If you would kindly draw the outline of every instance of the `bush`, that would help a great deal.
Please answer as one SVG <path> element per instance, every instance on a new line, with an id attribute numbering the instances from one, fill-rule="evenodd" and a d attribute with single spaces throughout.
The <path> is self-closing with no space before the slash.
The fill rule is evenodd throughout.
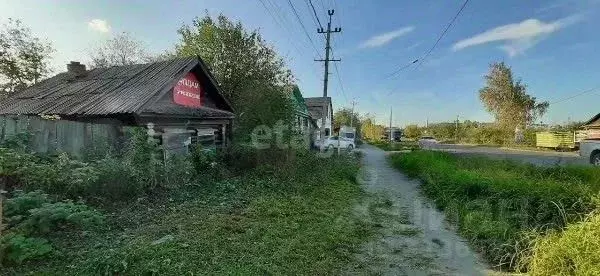
<path id="1" fill-rule="evenodd" d="M 15 226 L 18 230 L 26 233 L 45 234 L 57 229 L 62 229 L 68 226 L 72 226 L 84 229 L 88 229 L 101 224 L 105 217 L 99 212 L 82 203 L 75 203 L 71 201 L 62 201 L 64 202 L 45 203 L 40 207 L 29 210 L 29 214 L 22 222 Z"/>
<path id="2" fill-rule="evenodd" d="M 191 158 L 193 167 L 196 174 L 200 177 L 208 178 L 213 179 L 219 176 L 219 171 L 220 167 L 217 161 L 217 156 L 215 152 L 211 150 L 207 150 L 203 149 L 200 145 L 194 146 L 194 148 L 190 157 Z"/>
<path id="3" fill-rule="evenodd" d="M 91 196 L 100 197 L 104 198 L 108 197 L 114 200 L 125 200 L 134 198 L 140 195 L 144 192 L 145 183 L 136 179 L 136 175 L 133 173 L 134 168 L 125 164 L 122 159 L 114 157 L 108 157 L 95 161 L 94 164 L 98 173 L 98 178 L 89 188 L 87 194 Z"/>
<path id="4" fill-rule="evenodd" d="M 159 188 L 175 188 L 190 184 L 196 175 L 193 171 L 191 160 L 183 157 L 173 156 L 164 160 L 163 153 L 155 143 L 149 140 L 145 132 L 141 129 L 134 129 L 129 133 L 130 139 L 120 156 L 109 154 L 100 159 L 83 162 L 63 153 L 56 156 L 38 156 L 16 149 L 0 148 L 0 177 L 6 184 L 6 190 L 18 190 L 31 191 L 40 190 L 64 198 L 77 199 L 82 197 L 96 200 L 106 198 L 122 200 L 134 199 L 140 196 L 150 194 Z M 216 174 L 215 170 L 205 170 Z"/>
<path id="5" fill-rule="evenodd" d="M 4 215 L 9 223 L 9 230 L 30 234 L 44 234 L 60 228 L 64 228 L 67 224 L 82 228 L 88 228 L 102 223 L 104 216 L 97 211 L 82 203 L 76 203 L 68 200 L 61 202 L 53 202 L 48 195 L 38 191 L 24 193 L 17 190 L 12 198 L 8 198 L 5 202 L 5 207 L 6 211 Z"/>
<path id="6" fill-rule="evenodd" d="M 99 174 L 95 167 L 91 164 L 73 159 L 64 152 L 56 158 L 46 161 L 39 160 L 27 168 L 27 173 L 21 177 L 25 181 L 25 190 L 35 190 L 40 189 L 48 193 L 64 195 L 68 197 L 75 198 L 86 194 L 92 184 L 98 180 Z"/>
<path id="7" fill-rule="evenodd" d="M 65 229 L 70 226 L 72 228 L 90 229 L 101 224 L 105 217 L 97 211 L 82 203 L 75 203 L 71 201 L 53 202 L 48 195 L 38 191 L 26 193 L 19 191 L 14 191 L 13 197 L 6 199 L 4 203 L 5 211 L 4 216 L 8 226 L 3 234 L 8 233 L 0 239 L 0 262 L 19 264 L 24 261 L 41 257 L 51 252 L 52 248 L 46 239 L 31 236 L 40 236 Z"/>
<path id="8" fill-rule="evenodd" d="M 23 193 L 25 192 L 18 190 L 13 193 L 13 197 L 9 198 L 4 201 L 4 215 L 9 225 L 13 225 L 19 223 L 28 215 L 30 210 L 41 207 L 42 205 L 51 201 L 48 195 L 39 190 L 27 193 Z"/>
<path id="9" fill-rule="evenodd" d="M 0 237 L 0 263 L 16 264 L 20 264 L 25 261 L 37 259 L 46 255 L 52 252 L 52 247 L 46 239 L 26 237 L 20 234 L 10 234 Z"/>
<path id="10" fill-rule="evenodd" d="M 29 147 L 29 142 L 32 140 L 30 139 L 34 136 L 30 133 L 28 132 L 19 132 L 0 141 L 0 147 L 4 148 L 8 148 L 23 151 L 28 149 Z"/>

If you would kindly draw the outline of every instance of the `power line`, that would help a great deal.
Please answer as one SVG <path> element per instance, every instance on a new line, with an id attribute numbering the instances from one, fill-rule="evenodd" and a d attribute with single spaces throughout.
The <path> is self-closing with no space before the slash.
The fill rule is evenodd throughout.
<path id="1" fill-rule="evenodd" d="M 593 88 L 585 90 L 572 96 L 567 97 L 550 103 L 550 105 L 551 105 L 563 102 L 583 95 L 589 93 L 594 92 L 599 89 L 600 89 L 600 86 L 598 86 Z"/>
<path id="2" fill-rule="evenodd" d="M 447 25 L 436 41 L 430 49 L 419 59 L 417 59 L 411 63 L 403 66 L 399 68 L 387 76 L 386 79 L 391 77 L 406 69 L 416 63 L 418 63 L 417 64 L 414 70 L 416 70 L 433 51 L 437 46 L 441 40 L 443 38 L 450 28 L 454 23 L 458 17 L 462 12 L 466 6 L 468 4 L 469 0 L 465 0 L 465 1 L 452 19 Z"/>
<path id="3" fill-rule="evenodd" d="M 425 55 L 421 58 L 419 63 L 416 65 L 415 70 L 418 68 L 431 53 L 437 46 L 438 44 L 451 27 L 462 12 L 466 6 L 468 4 L 469 0 L 465 0 L 461 7 L 456 14 L 445 28 L 434 44 Z"/>
<path id="4" fill-rule="evenodd" d="M 322 28 L 323 28 L 323 27 L 318 16 L 315 8 L 312 2 L 312 0 L 308 0 L 309 5 L 310 3 L 310 7 L 311 7 L 315 18 L 316 18 L 318 25 L 317 27 Z"/>
<path id="5" fill-rule="evenodd" d="M 385 79 L 387 79 L 406 69 L 407 69 L 414 64 L 420 61 L 418 60 L 420 59 L 415 59 L 415 60 L 399 68 L 395 71 L 385 77 Z"/>
<path id="6" fill-rule="evenodd" d="M 343 96 L 345 101 L 347 102 L 348 100 L 346 96 L 346 95 L 342 80 L 341 79 L 341 75 L 338 68 L 337 63 L 334 63 L 334 67 L 336 72 L 336 77 L 340 86 L 340 89 L 342 93 L 342 97 Z M 334 56 L 333 49 L 332 50 L 332 56 Z"/>
<path id="7" fill-rule="evenodd" d="M 288 0 L 288 2 L 292 9 L 294 14 L 295 14 L 297 20 L 300 24 L 307 38 L 308 38 L 316 53 L 321 57 L 318 50 L 308 32 L 298 13 L 296 9 L 291 1 L 292 0 Z"/>
<path id="8" fill-rule="evenodd" d="M 289 42 L 301 57 L 307 54 L 303 50 L 307 49 L 304 47 L 299 47 L 296 42 L 296 40 L 290 38 L 290 34 L 293 33 L 289 27 L 289 24 L 285 24 L 285 19 L 278 13 L 271 10 L 265 3 L 266 1 L 270 4 L 276 8 L 279 8 L 269 1 L 270 0 L 259 0 L 259 1 L 271 17 L 277 26 L 278 25 L 284 32 Z M 317 78 L 321 78 L 316 74 L 316 71 L 310 70 Z"/>

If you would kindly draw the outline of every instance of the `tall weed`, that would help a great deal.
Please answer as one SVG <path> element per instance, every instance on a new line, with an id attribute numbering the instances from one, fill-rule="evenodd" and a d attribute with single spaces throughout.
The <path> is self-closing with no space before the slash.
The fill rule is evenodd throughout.
<path id="1" fill-rule="evenodd" d="M 492 263 L 511 268 L 516 268 L 516 259 L 522 256 L 523 244 L 528 244 L 523 237 L 530 237 L 529 232 L 534 231 L 540 233 L 554 229 L 561 229 L 571 223 L 579 221 L 596 207 L 592 196 L 600 190 L 598 175 L 596 168 L 574 167 L 545 168 L 505 161 L 493 160 L 481 157 L 458 157 L 447 153 L 422 151 L 404 154 L 391 156 L 391 161 L 394 166 L 404 171 L 410 176 L 420 178 L 423 182 L 422 190 L 435 201 L 438 207 L 448 212 L 458 225 L 461 233 L 466 237 L 490 259 Z"/>

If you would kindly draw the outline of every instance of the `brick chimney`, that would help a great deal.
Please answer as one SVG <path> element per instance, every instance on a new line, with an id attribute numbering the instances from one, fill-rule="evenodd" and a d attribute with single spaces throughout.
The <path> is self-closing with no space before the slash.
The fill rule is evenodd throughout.
<path id="1" fill-rule="evenodd" d="M 86 74 L 86 69 L 85 65 L 75 61 L 71 61 L 68 65 L 67 63 L 67 71 L 76 77 L 84 77 Z"/>

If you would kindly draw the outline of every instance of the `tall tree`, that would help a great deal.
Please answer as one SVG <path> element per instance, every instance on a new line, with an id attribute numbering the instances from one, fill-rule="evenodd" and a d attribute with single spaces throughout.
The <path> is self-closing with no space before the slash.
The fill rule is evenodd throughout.
<path id="1" fill-rule="evenodd" d="M 368 140 L 373 141 L 377 141 L 381 139 L 384 134 L 385 130 L 385 128 L 383 125 L 379 125 L 374 122 L 373 118 L 369 117 L 368 113 L 367 115 L 365 115 L 363 120 L 361 120 L 361 134 L 362 138 Z"/>
<path id="2" fill-rule="evenodd" d="M 98 47 L 93 50 L 90 54 L 92 68 L 128 65 L 152 61 L 153 58 L 148 54 L 142 42 L 136 39 L 126 32 L 123 32 L 107 40 Z"/>
<path id="3" fill-rule="evenodd" d="M 24 26 L 21 21 L 10 19 L 0 30 L 0 97 L 4 97 L 12 93 L 21 88 L 24 88 L 39 81 L 50 72 L 48 63 L 54 50 L 50 43 L 44 41 L 32 35 L 30 29 Z"/>
<path id="4" fill-rule="evenodd" d="M 538 102 L 536 98 L 526 93 L 526 85 L 520 80 L 514 80 L 511 68 L 503 62 L 491 64 L 489 72 L 485 77 L 486 81 L 486 86 L 479 90 L 480 99 L 483 103 L 487 111 L 493 114 L 498 124 L 505 129 L 513 129 L 516 127 L 524 128 L 533 123 L 546 112 L 549 106 L 549 102 Z"/>
<path id="5" fill-rule="evenodd" d="M 199 56 L 205 61 L 221 87 L 225 95 L 230 101 L 236 111 L 238 133 L 247 134 L 257 125 L 264 125 L 273 126 L 276 121 L 283 120 L 290 124 L 293 113 L 293 107 L 291 101 L 292 90 L 287 88 L 292 87 L 293 79 L 290 71 L 286 68 L 282 58 L 278 56 L 274 49 L 267 44 L 256 30 L 250 31 L 246 30 L 240 22 L 234 23 L 222 14 L 214 19 L 207 14 L 203 17 L 194 19 L 191 25 L 184 25 L 179 29 L 180 41 L 176 46 L 176 56 Z"/>
<path id="6" fill-rule="evenodd" d="M 422 133 L 421 129 L 416 125 L 407 125 L 404 130 L 404 135 L 409 138 L 415 139 L 420 137 Z"/>
<path id="7" fill-rule="evenodd" d="M 348 108 L 344 108 L 337 110 L 334 114 L 333 128 L 339 128 L 342 126 L 350 126 L 352 123 L 352 126 L 356 128 L 357 134 L 357 136 L 360 136 L 361 130 L 361 122 L 357 112 L 353 113 L 352 109 Z"/>

